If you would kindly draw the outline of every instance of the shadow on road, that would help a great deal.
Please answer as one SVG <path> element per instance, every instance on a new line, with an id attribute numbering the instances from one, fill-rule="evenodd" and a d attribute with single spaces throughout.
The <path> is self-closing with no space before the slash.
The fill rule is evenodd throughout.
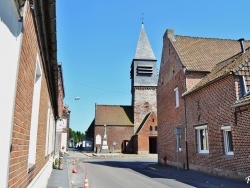
<path id="1" fill-rule="evenodd" d="M 210 175 L 189 170 L 190 171 L 184 170 L 177 170 L 176 168 L 167 166 L 168 167 L 155 163 L 143 161 L 132 161 L 134 162 L 128 161 L 117 161 L 109 159 L 104 161 L 81 161 L 84 163 L 89 163 L 97 165 L 102 165 L 111 167 L 116 168 L 126 168 L 130 170 L 156 180 L 160 182 L 164 179 L 178 181 L 190 186 L 202 188 L 214 188 L 221 187 L 234 188 L 236 187 L 249 188 L 246 182 L 242 182 L 214 176 Z"/>

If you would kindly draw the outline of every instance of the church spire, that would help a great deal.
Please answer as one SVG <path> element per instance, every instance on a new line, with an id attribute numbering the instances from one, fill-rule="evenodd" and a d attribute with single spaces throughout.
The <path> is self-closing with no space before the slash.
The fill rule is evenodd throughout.
<path id="1" fill-rule="evenodd" d="M 152 49 L 147 36 L 145 31 L 143 23 L 142 24 L 141 30 L 139 38 L 137 45 L 136 52 L 134 58 L 134 59 L 149 60 L 156 60 L 155 56 Z"/>

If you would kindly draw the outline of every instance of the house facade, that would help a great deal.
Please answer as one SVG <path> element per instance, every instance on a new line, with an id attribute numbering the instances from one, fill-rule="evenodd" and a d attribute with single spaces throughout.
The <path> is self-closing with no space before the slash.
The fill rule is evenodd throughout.
<path id="1" fill-rule="evenodd" d="M 167 30 L 164 36 L 164 40 L 158 87 L 157 99 L 158 111 L 158 161 L 162 163 L 166 160 L 167 164 L 187 169 L 193 169 L 219 175 L 236 178 L 242 176 L 246 171 L 237 168 L 241 160 L 237 159 L 241 154 L 230 155 L 230 152 L 225 152 L 224 134 L 231 136 L 230 130 L 235 138 L 233 142 L 235 151 L 240 148 L 237 142 L 238 129 L 234 126 L 235 122 L 235 110 L 231 107 L 237 100 L 237 76 L 225 73 L 226 67 L 230 69 L 229 73 L 233 72 L 231 68 L 230 58 L 232 58 L 235 66 L 239 65 L 234 60 L 242 54 L 241 42 L 236 40 L 213 39 L 209 38 L 189 37 L 174 35 L 173 30 Z M 245 41 L 245 48 L 249 47 L 249 41 Z M 206 86 L 209 79 L 213 84 Z M 218 70 L 221 70 L 219 77 L 213 76 L 218 74 Z"/>
<path id="2" fill-rule="evenodd" d="M 0 104 L 1 102 L 0 110 L 1 114 L 4 114 L 4 118 L 0 118 L 1 125 L 5 127 L 0 131 L 0 135 L 2 139 L 0 146 L 1 157 L 0 164 L 2 171 L 0 178 L 0 187 L 8 187 L 8 183 L 10 150 L 12 131 L 13 118 L 14 112 L 13 107 L 15 103 L 17 73 L 19 66 L 18 61 L 19 63 L 20 50 L 22 35 L 22 22 L 18 22 L 21 18 L 16 7 L 13 1 L 6 0 L 2 0 L 1 4 L 6 6 L 0 6 L 0 15 L 1 19 L 0 26 L 0 35 L 1 43 L 0 47 L 1 51 L 0 60 L 0 85 L 1 89 Z M 21 6 L 25 6 L 22 3 Z"/>
<path id="3" fill-rule="evenodd" d="M 108 140 L 109 144 L 114 143 L 118 143 L 115 150 L 122 152 L 137 153 L 157 153 L 157 103 L 156 98 L 157 94 L 157 84 L 158 78 L 156 64 L 156 59 L 150 44 L 144 28 L 144 25 L 142 24 L 141 30 L 134 57 L 131 64 L 131 70 L 130 75 L 131 79 L 131 83 L 132 105 L 125 108 L 128 108 L 121 113 L 120 112 L 121 105 L 116 107 L 117 112 L 113 110 L 114 106 L 112 105 L 105 105 L 107 117 L 113 119 L 113 124 L 111 124 L 104 118 L 101 123 L 98 121 L 99 117 L 100 104 L 96 106 L 96 111 L 95 118 L 93 122 L 86 133 L 87 133 L 87 137 L 94 133 L 94 145 L 96 148 L 96 137 L 104 134 L 104 124 L 106 125 Z M 119 117 L 129 119 L 129 124 L 122 122 Z M 113 114 L 108 113 L 112 109 Z M 112 125 L 114 125 L 120 125 L 117 127 Z M 126 125 L 126 128 L 122 127 Z"/>
<path id="4" fill-rule="evenodd" d="M 60 149 L 64 146 L 64 147 L 68 147 L 69 139 L 68 137 L 69 133 L 70 114 L 71 111 L 70 111 L 69 107 L 64 104 L 64 100 L 65 94 L 63 78 L 63 73 L 62 64 L 60 63 L 58 63 L 58 118 L 56 124 L 56 143 L 55 152 L 58 153 Z"/>
<path id="5" fill-rule="evenodd" d="M 201 81 L 191 90 L 184 94 L 187 104 L 188 139 L 189 147 L 189 165 L 191 169 L 202 171 L 217 175 L 233 178 L 244 179 L 250 173 L 248 156 L 250 155 L 250 144 L 247 119 L 249 119 L 250 113 L 242 109 L 237 110 L 231 107 L 240 100 L 242 100 L 249 90 L 249 83 L 247 84 L 246 80 L 249 80 L 249 54 L 250 56 L 249 49 L 244 53 L 240 53 L 227 60 L 216 65 L 206 77 Z M 242 116 L 240 112 L 245 113 L 242 118 Z M 244 80 L 241 84 L 242 77 Z M 238 116 L 240 120 L 238 124 Z M 248 90 L 244 91 L 245 87 Z"/>
<path id="6" fill-rule="evenodd" d="M 5 118 L 1 118 L 1 123 L 4 127 L 0 134 L 3 140 L 1 144 L 1 162 L 2 170 L 0 187 L 6 187 L 10 188 L 15 187 L 45 187 L 51 171 L 54 153 L 55 129 L 55 125 L 58 114 L 57 98 L 58 92 L 58 74 L 56 44 L 55 1 L 35 1 L 15 0 L 11 1 L 3 0 L 1 4 L 0 11 L 1 20 L 0 25 L 0 37 L 4 42 L 0 46 L 3 51 L 0 56 L 1 62 L 5 62 L 0 64 L 1 78 L 0 85 L 3 91 L 1 95 L 1 101 L 2 107 L 0 107 L 2 114 L 5 114 Z"/>

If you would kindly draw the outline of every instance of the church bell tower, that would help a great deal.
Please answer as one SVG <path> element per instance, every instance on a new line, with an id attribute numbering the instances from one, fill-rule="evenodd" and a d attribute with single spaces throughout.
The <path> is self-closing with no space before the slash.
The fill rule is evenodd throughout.
<path id="1" fill-rule="evenodd" d="M 143 23 L 142 25 L 138 42 L 135 55 L 131 65 L 131 84 L 132 100 L 132 104 L 134 111 L 134 133 L 135 133 L 147 115 L 151 112 L 157 112 L 157 93 L 156 95 L 158 78 L 157 74 L 156 59 L 150 44 L 144 28 Z"/>

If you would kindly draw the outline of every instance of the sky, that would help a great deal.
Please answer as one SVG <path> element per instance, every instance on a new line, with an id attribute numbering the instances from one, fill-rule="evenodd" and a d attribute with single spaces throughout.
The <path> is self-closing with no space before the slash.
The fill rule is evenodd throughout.
<path id="1" fill-rule="evenodd" d="M 235 39 L 245 38 L 245 40 L 250 40 L 250 0 L 211 0 L 207 1 L 197 0 L 183 1 L 185 0 L 121 0 L 77 0 L 71 1 L 61 0 L 57 0 L 57 33 L 58 61 L 62 64 L 65 95 L 64 102 L 71 109 L 70 128 L 76 131 L 85 132 L 93 120 L 95 115 L 95 104 L 108 105 L 131 105 L 131 91 L 130 68 L 135 52 L 143 20 L 146 33 L 157 60 L 158 73 L 160 66 L 164 32 L 168 29 L 173 29 L 176 35 L 210 38 Z M 80 97 L 80 100 L 75 100 L 76 97 Z"/>

